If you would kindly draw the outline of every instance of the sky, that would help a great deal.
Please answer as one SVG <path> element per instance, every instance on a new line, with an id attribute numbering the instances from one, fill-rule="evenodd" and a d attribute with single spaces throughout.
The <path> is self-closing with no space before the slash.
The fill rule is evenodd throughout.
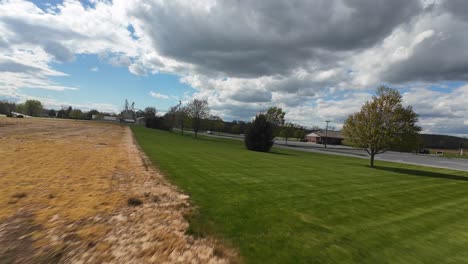
<path id="1" fill-rule="evenodd" d="M 110 112 L 120 112 L 126 98 L 138 108 L 154 105 L 161 114 L 180 101 L 185 102 L 193 98 L 207 99 L 212 113 L 226 120 L 248 120 L 273 105 L 285 109 L 287 121 L 309 126 L 324 126 L 327 119 L 339 130 L 348 115 L 359 110 L 363 103 L 371 99 L 378 85 L 386 85 L 397 89 L 403 94 L 404 105 L 411 105 L 420 116 L 419 124 L 425 133 L 433 133 L 468 136 L 468 0 L 291 0 L 287 1 L 225 0 L 132 0 L 42 1 L 0 0 L 0 99 L 21 102 L 30 99 L 41 100 L 46 107 L 57 109 L 69 105 L 85 110 L 94 109 Z"/>

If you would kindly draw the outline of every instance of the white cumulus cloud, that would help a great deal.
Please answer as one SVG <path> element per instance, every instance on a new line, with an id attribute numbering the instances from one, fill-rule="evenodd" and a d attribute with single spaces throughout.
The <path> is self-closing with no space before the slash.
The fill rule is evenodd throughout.
<path id="1" fill-rule="evenodd" d="M 170 96 L 155 92 L 151 91 L 150 91 L 149 95 L 155 98 L 160 99 L 169 99 L 170 97 Z"/>

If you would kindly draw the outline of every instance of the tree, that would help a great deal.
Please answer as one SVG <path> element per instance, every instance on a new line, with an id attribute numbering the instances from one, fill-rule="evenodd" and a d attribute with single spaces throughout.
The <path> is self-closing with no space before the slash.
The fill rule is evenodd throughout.
<path id="1" fill-rule="evenodd" d="M 178 105 L 170 107 L 170 108 L 166 115 L 168 115 L 168 117 L 169 123 L 171 127 L 171 132 L 173 127 L 174 128 L 176 125 L 176 118 L 177 112 L 179 109 L 179 105 Z"/>
<path id="2" fill-rule="evenodd" d="M 69 118 L 74 119 L 82 119 L 83 117 L 83 112 L 79 109 L 73 109 L 69 114 Z"/>
<path id="3" fill-rule="evenodd" d="M 68 117 L 67 114 L 65 110 L 62 109 L 58 111 L 57 114 L 57 118 L 66 118 Z"/>
<path id="4" fill-rule="evenodd" d="M 39 116 L 41 115 L 43 111 L 43 107 L 41 102 L 36 100 L 27 100 L 25 103 L 21 104 L 18 105 L 18 110 L 22 112 L 24 114 L 31 116 Z"/>
<path id="5" fill-rule="evenodd" d="M 157 111 L 155 107 L 146 107 L 144 110 L 144 117 L 148 119 L 149 118 L 157 117 L 156 116 Z"/>
<path id="6" fill-rule="evenodd" d="M 4 101 L 0 101 L 0 114 L 11 115 L 11 112 L 16 110 L 16 104 L 12 102 Z"/>
<path id="7" fill-rule="evenodd" d="M 224 127 L 224 122 L 221 117 L 213 115 L 209 115 L 208 119 L 203 120 L 205 124 L 204 127 L 212 131 L 222 131 Z"/>
<path id="8" fill-rule="evenodd" d="M 189 121 L 188 111 L 187 107 L 182 107 L 178 109 L 175 114 L 175 123 L 178 124 L 181 130 L 181 134 L 183 134 L 184 130 L 184 129 Z"/>
<path id="9" fill-rule="evenodd" d="M 151 116 L 153 117 L 145 118 L 145 123 L 146 127 L 150 128 L 163 130 L 170 131 L 172 128 L 167 120 L 166 116 L 160 117 L 162 116 Z"/>
<path id="10" fill-rule="evenodd" d="M 200 130 L 201 126 L 201 120 L 208 117 L 209 115 L 209 109 L 207 100 L 203 99 L 193 99 L 187 106 L 188 115 L 191 117 L 192 121 L 192 127 L 195 133 L 195 137 L 197 137 L 198 131 Z"/>
<path id="11" fill-rule="evenodd" d="M 237 124 L 236 124 L 232 126 L 231 129 L 231 133 L 234 134 L 240 134 L 241 128 L 241 126 Z"/>
<path id="12" fill-rule="evenodd" d="M 305 131 L 304 130 L 299 128 L 300 129 L 296 129 L 295 133 L 294 131 L 294 136 L 297 140 L 301 140 L 304 139 L 305 135 Z"/>
<path id="13" fill-rule="evenodd" d="M 364 148 L 370 156 L 370 166 L 374 168 L 374 161 L 375 155 L 383 153 L 401 143 L 406 141 L 414 135 L 420 132 L 421 128 L 416 125 L 418 121 L 418 116 L 413 110 L 411 106 L 404 107 L 402 104 L 402 97 L 398 91 L 381 85 L 377 90 L 376 95 L 369 101 L 364 104 L 359 112 L 349 116 L 346 120 L 343 129 L 344 134 L 353 146 Z"/>
<path id="14" fill-rule="evenodd" d="M 280 137 L 283 137 L 285 140 L 286 145 L 287 145 L 288 139 L 294 136 L 294 131 L 295 129 L 293 124 L 289 123 L 288 123 L 281 128 L 280 133 Z"/>
<path id="15" fill-rule="evenodd" d="M 270 150 L 274 142 L 273 126 L 267 119 L 265 115 L 259 114 L 255 119 L 251 125 L 247 129 L 244 140 L 246 146 L 248 150 L 267 152 Z"/>
<path id="16" fill-rule="evenodd" d="M 51 109 L 47 111 L 47 113 L 48 117 L 53 118 L 55 118 L 57 114 L 55 110 Z"/>
<path id="17" fill-rule="evenodd" d="M 280 127 L 284 125 L 285 121 L 284 116 L 285 118 L 285 113 L 281 108 L 277 107 L 270 107 L 267 111 L 265 115 L 267 119 L 267 121 L 271 123 L 273 126 Z"/>
<path id="18" fill-rule="evenodd" d="M 89 111 L 84 114 L 84 118 L 88 120 L 92 120 L 93 118 L 93 116 L 97 116 L 101 113 L 97 110 L 92 109 L 92 110 Z"/>
<path id="19" fill-rule="evenodd" d="M 71 106 L 69 106 L 65 111 L 66 117 L 64 118 L 69 118 L 70 116 L 71 111 L 73 110 Z"/>
<path id="20" fill-rule="evenodd" d="M 26 113 L 25 104 L 23 103 L 19 103 L 21 104 L 17 104 L 16 107 L 15 111 L 19 113 L 25 114 Z"/>
<path id="21" fill-rule="evenodd" d="M 4 102 L 5 101 L 0 101 L 0 114 L 9 114 L 11 112 L 9 107 L 8 106 L 6 101 Z"/>
<path id="22" fill-rule="evenodd" d="M 222 132 L 225 126 L 225 122 L 221 119 L 222 120 L 215 120 L 214 123 L 214 128 L 213 130 L 221 132 L 221 130 Z"/>
<path id="23" fill-rule="evenodd" d="M 174 125 L 175 120 L 174 115 L 169 112 L 168 112 L 164 114 L 163 119 L 164 130 L 170 131 L 172 132 Z"/>
<path id="24" fill-rule="evenodd" d="M 146 127 L 150 128 L 161 129 L 159 128 L 163 127 L 162 122 L 162 118 L 160 119 L 158 119 L 156 115 L 157 111 L 155 107 L 146 107 L 143 112 Z M 127 104 L 129 103 L 126 100 L 126 108 L 128 108 Z M 128 109 L 124 111 L 124 112 L 128 113 Z"/>
<path id="25" fill-rule="evenodd" d="M 165 130 L 171 130 L 171 128 L 165 117 L 157 116 L 157 111 L 155 107 L 146 107 L 143 112 L 143 116 L 145 117 L 145 126 L 149 128 Z M 128 103 L 126 100 L 126 109 L 122 112 L 129 113 Z"/>
<path id="26" fill-rule="evenodd" d="M 268 121 L 273 125 L 274 135 L 277 136 L 281 133 L 281 128 L 285 123 L 285 113 L 281 108 L 277 107 L 270 107 L 265 114 Z"/>
<path id="27" fill-rule="evenodd" d="M 422 138 L 419 133 L 407 133 L 409 134 L 402 135 L 399 139 L 394 145 L 391 150 L 395 151 L 404 152 L 411 152 L 415 151 L 415 152 L 421 149 L 423 149 L 423 143 Z"/>

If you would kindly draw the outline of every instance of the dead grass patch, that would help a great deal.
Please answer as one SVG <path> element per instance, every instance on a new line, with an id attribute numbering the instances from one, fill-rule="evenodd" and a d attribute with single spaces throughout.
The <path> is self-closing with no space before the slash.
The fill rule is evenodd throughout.
<path id="1" fill-rule="evenodd" d="M 0 121 L 0 156 L 0 242 L 0 249 L 9 248 L 11 241 L 24 237 L 29 238 L 7 252 L 0 250 L 0 259 L 10 259 L 14 262 L 24 260 L 36 263 L 78 262 L 95 263 L 144 263 L 153 261 L 209 263 L 228 263 L 220 249 L 213 249 L 215 242 L 208 240 L 199 240 L 185 234 L 188 224 L 182 216 L 189 209 L 188 196 L 180 194 L 177 189 L 167 183 L 135 145 L 128 126 L 76 121 L 29 118 L 21 119 L 2 119 Z M 14 224 L 22 219 L 17 212 L 25 212 L 28 216 L 23 225 Z M 30 251 L 32 259 L 21 259 L 21 255 Z M 2 234 L 1 230 L 12 230 L 8 235 Z"/>

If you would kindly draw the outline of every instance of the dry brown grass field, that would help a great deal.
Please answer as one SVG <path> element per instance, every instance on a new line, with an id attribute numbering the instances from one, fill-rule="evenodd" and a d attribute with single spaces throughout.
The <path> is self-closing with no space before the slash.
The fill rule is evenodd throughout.
<path id="1" fill-rule="evenodd" d="M 150 262 L 167 263 L 192 261 L 196 263 L 218 262 L 223 263 L 233 259 L 233 253 L 212 239 L 196 239 L 185 234 L 189 225 L 183 216 L 192 212 L 188 197 L 167 182 L 164 178 L 147 160 L 135 144 L 130 129 L 122 125 L 80 121 L 31 118 L 17 119 L 0 117 L 0 263 L 141 263 Z M 139 200 L 142 204 L 129 204 L 129 198 Z"/>

